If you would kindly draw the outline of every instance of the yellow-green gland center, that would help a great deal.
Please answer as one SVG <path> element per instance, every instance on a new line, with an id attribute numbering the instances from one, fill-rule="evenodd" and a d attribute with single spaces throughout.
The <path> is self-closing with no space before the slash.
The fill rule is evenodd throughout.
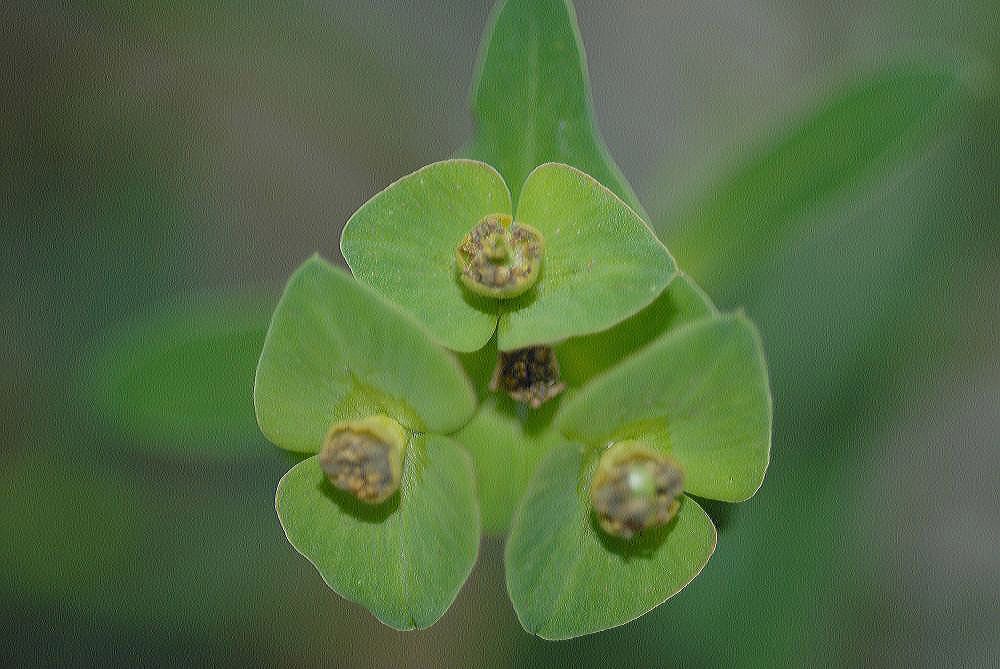
<path id="1" fill-rule="evenodd" d="M 514 222 L 511 216 L 504 214 L 490 214 L 482 219 L 463 239 L 456 249 L 456 259 L 461 281 L 468 289 L 477 294 L 494 298 L 511 298 L 522 294 L 530 289 L 538 280 L 544 253 L 544 241 L 542 235 L 533 227 Z"/>
<path id="2" fill-rule="evenodd" d="M 333 486 L 350 494 L 365 503 L 376 504 L 384 502 L 399 489 L 407 437 L 405 430 L 394 420 L 382 414 L 360 420 L 338 422 L 331 425 L 318 458 L 321 469 Z"/>
<path id="3" fill-rule="evenodd" d="M 602 530 L 611 536 L 628 539 L 645 530 L 665 525 L 673 519 L 679 509 L 684 486 L 684 473 L 679 464 L 672 458 L 638 441 L 624 441 L 612 445 L 602 454 L 590 488 L 591 504 Z"/>

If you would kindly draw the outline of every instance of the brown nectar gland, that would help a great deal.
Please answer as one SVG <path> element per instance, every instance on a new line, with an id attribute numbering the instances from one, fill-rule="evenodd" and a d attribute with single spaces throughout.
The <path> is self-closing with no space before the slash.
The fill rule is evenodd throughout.
<path id="1" fill-rule="evenodd" d="M 400 486 L 403 454 L 406 444 L 406 433 L 394 419 L 379 415 L 360 420 L 335 423 L 329 430 L 318 458 L 320 466 L 332 485 L 351 494 L 361 501 L 371 504 L 381 503 L 393 495 Z"/>
<path id="2" fill-rule="evenodd" d="M 463 239 L 456 249 L 456 259 L 462 283 L 470 290 L 480 295 L 497 298 L 511 298 L 523 294 L 537 282 L 544 253 L 544 241 L 542 235 L 533 227 L 514 222 L 511 216 L 504 214 L 492 214 L 483 218 Z"/>
<path id="3" fill-rule="evenodd" d="M 638 441 L 624 441 L 612 445 L 602 455 L 590 488 L 591 504 L 602 530 L 611 536 L 628 539 L 645 530 L 665 525 L 673 519 L 679 509 L 684 483 L 684 474 L 680 465 L 672 458 Z"/>
<path id="4" fill-rule="evenodd" d="M 492 391 L 501 391 L 507 393 L 514 400 L 528 404 L 535 409 L 539 408 L 544 402 L 555 397 L 565 389 L 565 385 L 561 382 L 558 362 L 552 347 L 538 346 L 499 353 L 497 363 L 489 386 Z"/>

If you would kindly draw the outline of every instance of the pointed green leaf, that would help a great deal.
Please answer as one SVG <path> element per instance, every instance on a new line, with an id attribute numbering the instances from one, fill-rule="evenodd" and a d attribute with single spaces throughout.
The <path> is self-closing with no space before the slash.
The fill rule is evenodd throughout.
<path id="1" fill-rule="evenodd" d="M 84 394 L 93 398 L 93 407 L 110 424 L 131 437 L 172 449 L 204 453 L 229 453 L 259 444 L 259 431 L 253 417 L 252 390 L 254 370 L 266 332 L 268 315 L 276 298 L 264 295 L 211 295 L 190 297 L 143 315 L 104 335 L 88 365 L 80 384 Z"/>
<path id="2" fill-rule="evenodd" d="M 465 154 L 495 166 L 510 185 L 516 202 L 523 182 L 535 167 L 546 162 L 561 162 L 577 167 L 607 186 L 634 209 L 644 215 L 635 194 L 610 156 L 593 120 L 584 54 L 572 5 L 565 0 L 508 0 L 497 7 L 492 25 L 485 39 L 472 96 L 472 108 L 476 126 L 475 137 Z"/>
<path id="3" fill-rule="evenodd" d="M 671 523 L 629 541 L 611 538 L 602 532 L 592 515 L 589 500 L 589 487 L 600 450 L 567 443 L 552 450 L 539 467 L 515 516 L 505 552 L 507 588 L 518 617 L 525 630 L 547 639 L 564 639 L 605 630 L 628 622 L 650 611 L 690 583 L 707 563 L 716 546 L 716 531 L 708 516 L 690 497 L 684 497 L 678 514 Z"/>
<path id="4" fill-rule="evenodd" d="M 535 411 L 506 397 L 497 394 L 491 394 L 484 399 L 472 420 L 454 436 L 472 456 L 476 472 L 484 533 L 501 534 L 508 532 L 512 515 L 539 462 L 552 446 L 564 440 L 550 424 L 558 402 L 550 402 Z"/>
<path id="5" fill-rule="evenodd" d="M 681 265 L 708 286 L 719 286 L 744 278 L 747 268 L 780 247 L 810 220 L 809 215 L 844 191 L 899 163 L 926 139 L 941 111 L 955 102 L 962 90 L 958 79 L 953 73 L 896 67 L 843 90 L 787 134 L 759 150 L 756 156 L 739 166 L 678 216 L 663 220 L 662 229 Z"/>
<path id="6" fill-rule="evenodd" d="M 501 176 L 487 164 L 467 160 L 449 160 L 429 165 L 397 181 L 372 198 L 351 216 L 342 233 L 341 251 L 357 279 L 373 288 L 423 323 L 437 340 L 455 351 L 475 351 L 490 339 L 496 324 L 496 301 L 471 295 L 459 282 L 454 251 L 465 235 L 485 216 L 494 213 L 512 214 L 510 195 Z"/>
<path id="7" fill-rule="evenodd" d="M 540 166 L 528 176 L 517 209 L 516 220 L 539 229 L 545 239 L 545 255 L 540 279 L 533 289 L 520 298 L 500 303 L 503 310 L 498 329 L 498 345 L 501 350 L 515 349 L 534 344 L 547 343 L 608 328 L 650 304 L 670 282 L 676 271 L 673 259 L 645 222 L 619 198 L 587 174 L 566 165 L 551 163 Z"/>
<path id="8" fill-rule="evenodd" d="M 560 364 L 562 379 L 571 386 L 580 387 L 592 377 L 617 364 L 629 355 L 641 349 L 668 331 L 683 324 L 717 314 L 716 309 L 704 292 L 686 275 L 678 274 L 669 285 L 652 304 L 630 318 L 607 330 L 593 334 L 569 339 L 556 347 L 556 354 Z"/>
<path id="9" fill-rule="evenodd" d="M 330 588 L 345 598 L 367 607 L 382 623 L 399 630 L 428 627 L 438 620 L 453 602 L 475 563 L 481 535 L 472 467 L 468 457 L 455 442 L 441 436 L 413 435 L 407 448 L 400 493 L 379 506 L 369 506 L 329 485 L 315 456 L 298 464 L 283 477 L 277 488 L 276 511 L 290 543 L 314 565 Z"/>
<path id="10" fill-rule="evenodd" d="M 314 256 L 294 273 L 274 314 L 258 366 L 254 394 L 258 422 L 263 432 L 273 443 L 288 450 L 311 453 L 318 452 L 331 422 L 387 414 L 412 431 L 453 432 L 469 420 L 475 408 L 475 394 L 454 356 L 437 346 L 417 323 L 339 269 Z"/>
<path id="11" fill-rule="evenodd" d="M 705 319 L 675 329 L 593 381 L 565 403 L 556 419 L 559 430 L 568 438 L 595 445 L 626 438 L 643 440 L 672 454 L 686 470 L 685 491 L 706 498 L 734 502 L 750 498 L 761 485 L 769 458 L 771 435 L 771 400 L 760 340 L 750 321 L 740 315 Z"/>

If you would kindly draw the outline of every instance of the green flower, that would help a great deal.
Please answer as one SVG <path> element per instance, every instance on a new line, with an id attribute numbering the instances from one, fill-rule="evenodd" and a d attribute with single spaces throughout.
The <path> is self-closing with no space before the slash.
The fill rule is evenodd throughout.
<path id="1" fill-rule="evenodd" d="M 673 596 L 698 575 L 716 548 L 716 531 L 710 518 L 691 495 L 728 502 L 746 501 L 760 488 L 769 459 L 771 436 L 771 397 L 759 338 L 751 323 L 741 315 L 714 315 L 678 325 L 587 383 L 563 402 L 552 423 L 564 442 L 553 448 L 539 465 L 514 516 L 505 554 L 508 592 L 524 628 L 547 639 L 561 639 L 604 630 L 633 620 Z M 669 464 L 663 483 L 665 509 L 651 508 L 671 520 L 625 531 L 621 524 L 606 516 L 605 500 L 593 492 L 604 485 L 608 464 L 603 455 L 628 449 L 650 460 Z M 622 325 L 619 336 L 642 324 L 639 318 Z M 650 513 L 650 509 L 636 508 L 636 514 Z"/>
<path id="2" fill-rule="evenodd" d="M 373 197 L 350 218 L 341 237 L 341 251 L 356 277 L 421 321 L 438 341 L 455 351 L 470 352 L 482 348 L 496 331 L 498 349 L 509 350 L 551 343 L 609 328 L 653 302 L 676 274 L 675 262 L 641 217 L 617 196 L 582 171 L 552 162 L 535 168 L 523 183 L 515 211 L 507 184 L 495 170 L 485 163 L 468 160 L 449 160 L 429 165 L 403 178 Z M 495 235 L 479 239 L 479 260 L 463 250 L 472 232 L 483 222 L 507 221 L 544 238 L 530 243 Z M 527 278 L 516 290 L 470 288 L 469 266 L 479 275 L 484 267 L 489 279 L 501 285 L 521 266 Z M 516 244 L 543 253 L 539 264 L 532 266 Z M 514 297 L 488 297 L 483 294 L 506 295 L 518 294 Z"/>
<path id="3" fill-rule="evenodd" d="M 471 460 L 456 442 L 442 435 L 454 432 L 470 419 L 477 405 L 473 390 L 453 355 L 437 346 L 418 324 L 345 273 L 314 257 L 293 274 L 274 314 L 258 367 L 254 392 L 257 422 L 271 442 L 287 450 L 313 455 L 289 470 L 277 487 L 276 510 L 290 543 L 313 564 L 331 588 L 346 598 L 363 604 L 382 622 L 397 629 L 428 628 L 446 611 L 470 572 L 478 553 L 480 522 Z"/>

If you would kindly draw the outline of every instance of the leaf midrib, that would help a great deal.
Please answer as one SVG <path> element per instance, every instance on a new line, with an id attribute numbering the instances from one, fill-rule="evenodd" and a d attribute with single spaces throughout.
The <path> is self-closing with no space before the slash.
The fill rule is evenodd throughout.
<path id="1" fill-rule="evenodd" d="M 540 47 L 538 26 L 534 16 L 532 17 L 528 49 L 528 58 L 531 68 L 531 75 L 528 82 L 529 89 L 526 99 L 533 109 L 538 107 L 538 91 L 540 76 L 538 52 Z M 528 147 L 522 154 L 526 162 L 522 169 L 522 174 L 526 177 L 538 162 L 536 154 L 538 142 L 537 133 L 537 126 L 535 115 L 528 113 L 524 134 Z M 518 200 L 520 197 L 522 184 L 517 184 Z"/>
<path id="2" fill-rule="evenodd" d="M 577 580 L 577 575 L 585 550 L 571 551 L 571 556 L 568 568 L 564 569 L 553 579 L 559 583 L 558 595 L 550 600 L 552 605 L 547 608 L 545 617 L 531 632 L 541 637 L 541 633 L 554 617 L 556 611 L 561 603 L 572 590 L 568 585 Z M 566 530 L 559 535 L 560 540 L 565 537 L 572 539 L 572 544 L 583 545 L 582 539 L 586 533 L 586 516 L 589 512 L 589 507 L 584 500 L 577 504 L 578 512 L 574 518 L 574 522 L 569 524 Z M 579 491 L 585 488 L 585 480 L 592 468 L 590 466 L 597 452 L 590 449 L 580 455 L 581 461 L 578 469 L 580 473 L 577 478 L 575 495 L 579 497 Z M 549 568 L 546 573 L 559 563 L 549 560 Z M 553 545 L 560 545 L 563 541 L 556 541 Z M 583 514 L 578 511 L 582 509 Z"/>
<path id="3" fill-rule="evenodd" d="M 400 491 L 399 507 L 395 511 L 400 514 L 400 532 L 398 536 L 399 545 L 398 550 L 400 562 L 400 581 L 402 608 L 407 612 L 408 622 L 411 628 L 416 628 L 417 624 L 413 614 L 414 607 L 411 598 L 412 589 L 409 580 L 407 543 L 408 531 L 407 515 L 409 508 L 408 502 L 409 495 L 403 495 L 404 491 L 408 492 L 408 485 Z M 413 467 L 413 456 L 415 449 L 419 447 L 417 441 L 417 435 L 411 433 L 404 461 L 403 473 L 404 481 L 409 485 Z"/>

